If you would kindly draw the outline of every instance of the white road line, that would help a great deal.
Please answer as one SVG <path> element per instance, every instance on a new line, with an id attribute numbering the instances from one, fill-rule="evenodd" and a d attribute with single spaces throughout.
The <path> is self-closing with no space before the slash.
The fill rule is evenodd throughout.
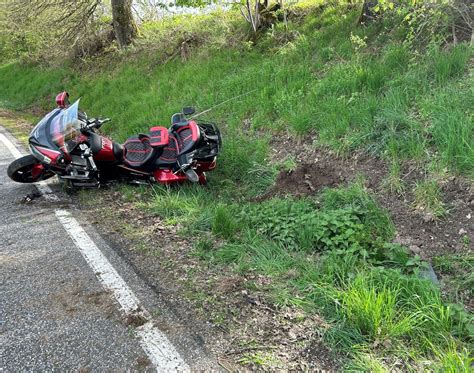
<path id="1" fill-rule="evenodd" d="M 78 248 L 86 261 L 92 269 L 103 286 L 112 293 L 122 310 L 125 316 L 144 318 L 144 320 L 150 320 L 150 314 L 140 303 L 137 297 L 81 226 L 71 215 L 68 211 L 57 209 L 55 213 L 59 221 Z M 191 370 L 179 354 L 163 332 L 158 329 L 151 320 L 136 328 L 140 345 L 147 354 L 155 369 L 160 372 L 168 372 L 172 371 L 187 372 Z M 0 140 L 16 159 L 23 155 L 6 136 L 0 133 Z M 45 182 L 34 184 L 45 197 L 48 195 L 54 199 L 59 199 Z"/>
<path id="2" fill-rule="evenodd" d="M 15 146 L 5 135 L 0 133 L 0 140 L 8 149 L 13 156 L 15 158 L 19 158 L 23 155 Z"/>
<path id="3" fill-rule="evenodd" d="M 54 201 L 58 201 L 59 199 L 53 192 L 49 185 L 47 184 L 46 180 L 44 180 L 34 184 L 38 191 L 43 195 L 45 199 Z M 8 149 L 15 159 L 22 157 L 24 154 L 18 150 L 18 149 L 5 135 L 0 133 L 0 140 Z"/>
<path id="4" fill-rule="evenodd" d="M 104 287 L 112 293 L 126 316 L 144 317 L 149 320 L 149 313 L 141 306 L 139 301 L 133 292 L 80 225 L 67 211 L 59 209 L 55 211 L 57 217 L 71 238 L 79 249 L 81 253 Z M 137 333 L 140 339 L 140 344 L 147 354 L 154 366 L 160 371 L 190 371 L 189 367 L 184 361 L 174 347 L 160 330 L 154 326 L 152 322 L 148 321 L 143 325 L 137 328 Z"/>

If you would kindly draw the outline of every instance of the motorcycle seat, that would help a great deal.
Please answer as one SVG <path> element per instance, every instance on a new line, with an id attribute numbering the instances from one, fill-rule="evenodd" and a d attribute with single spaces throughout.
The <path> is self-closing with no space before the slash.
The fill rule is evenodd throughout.
<path id="1" fill-rule="evenodd" d="M 169 133 L 167 128 L 158 126 L 155 126 L 150 128 L 150 136 L 149 134 L 150 141 L 150 145 L 153 147 L 157 147 L 159 148 L 168 145 L 169 141 Z"/>
<path id="2" fill-rule="evenodd" d="M 153 147 L 151 144 L 150 137 L 141 134 L 137 137 L 130 138 L 123 144 L 124 158 L 124 162 L 133 167 L 139 167 L 144 165 L 153 158 Z"/>
<path id="3" fill-rule="evenodd" d="M 200 139 L 200 133 L 198 125 L 193 121 L 188 121 L 190 122 L 174 123 L 169 132 L 169 140 L 167 146 L 163 147 L 163 152 L 159 159 L 160 163 L 172 163 L 176 162 L 179 156 L 195 149 Z"/>
<path id="4" fill-rule="evenodd" d="M 171 129 L 172 134 L 176 137 L 179 147 L 179 153 L 178 155 L 186 153 L 194 149 L 199 141 L 200 137 L 200 133 L 199 126 L 193 121 L 187 121 L 189 122 L 174 124 Z"/>

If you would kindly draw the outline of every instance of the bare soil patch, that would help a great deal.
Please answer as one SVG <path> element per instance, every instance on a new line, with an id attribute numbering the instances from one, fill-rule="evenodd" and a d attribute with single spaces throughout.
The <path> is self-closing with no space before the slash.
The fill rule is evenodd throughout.
<path id="1" fill-rule="evenodd" d="M 335 187 L 345 180 L 342 174 L 342 172 L 327 165 L 323 164 L 312 164 L 306 163 L 298 166 L 295 170 L 289 171 L 282 170 L 278 176 L 275 185 L 262 198 L 269 198 L 279 194 L 282 192 L 298 196 L 311 194 L 311 193 L 319 191 L 326 187 Z"/>
<path id="2" fill-rule="evenodd" d="M 67 315 L 79 312 L 84 312 L 92 308 L 104 314 L 107 318 L 119 321 L 121 317 L 108 293 L 105 291 L 89 291 L 85 285 L 81 283 L 76 283 L 74 284 L 64 284 L 61 290 L 53 294 L 52 297 L 54 301 L 53 304 L 57 305 Z"/>

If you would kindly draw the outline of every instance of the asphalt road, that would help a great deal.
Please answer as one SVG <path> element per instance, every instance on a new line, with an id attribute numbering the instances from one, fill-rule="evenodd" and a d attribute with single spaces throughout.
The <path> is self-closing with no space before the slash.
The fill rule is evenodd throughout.
<path id="1" fill-rule="evenodd" d="M 56 191 L 60 201 L 52 202 L 41 196 L 31 202 L 23 201 L 26 195 L 36 192 L 35 186 L 15 183 L 6 176 L 6 168 L 13 158 L 10 150 L 0 140 L 0 371 L 8 372 L 57 370 L 90 371 L 117 371 L 170 370 L 168 365 L 160 366 L 160 361 L 154 361 L 146 347 L 148 337 L 140 338 L 139 326 L 128 320 L 114 294 L 104 286 L 97 269 L 93 269 L 58 217 L 58 208 L 74 217 L 140 303 L 140 308 L 149 310 L 147 323 L 154 328 L 153 310 L 160 309 L 160 314 L 167 311 L 160 308 L 158 297 L 133 271 L 100 236 L 89 222 L 74 209 L 67 197 Z M 217 369 L 213 359 L 206 351 L 200 340 L 182 325 L 177 328 L 176 314 L 165 319 L 169 325 L 163 325 L 163 316 L 159 327 L 172 347 L 183 361 L 175 370 L 202 370 Z M 11 141 L 16 141 L 0 127 L 0 131 Z"/>

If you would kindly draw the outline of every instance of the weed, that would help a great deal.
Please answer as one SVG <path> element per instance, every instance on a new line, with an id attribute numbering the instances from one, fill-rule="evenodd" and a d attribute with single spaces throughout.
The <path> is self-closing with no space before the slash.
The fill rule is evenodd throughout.
<path id="1" fill-rule="evenodd" d="M 370 240 L 365 232 L 365 228 L 360 219 L 360 211 L 351 208 L 323 211 L 318 210 L 306 203 L 299 203 L 295 201 L 274 199 L 261 204 L 257 207 L 249 206 L 244 212 L 244 222 L 258 233 L 277 243 L 292 250 L 319 251 L 337 249 L 346 250 L 350 248 L 361 250 L 365 244 L 370 245 Z"/>
<path id="2" fill-rule="evenodd" d="M 382 360 L 371 354 L 361 352 L 363 353 L 357 353 L 354 358 L 350 363 L 345 366 L 345 370 L 351 372 L 359 372 L 366 371 L 376 373 L 385 373 L 391 370 L 386 367 L 386 365 L 381 361 Z"/>
<path id="3" fill-rule="evenodd" d="M 363 275 L 358 275 L 348 288 L 343 290 L 341 295 L 342 303 L 342 312 L 347 319 L 360 333 L 370 341 L 374 341 L 375 339 L 384 340 L 405 335 L 412 329 L 418 318 L 418 314 L 405 314 L 398 308 L 397 299 L 400 295 L 400 289 L 396 287 L 385 284 L 380 284 L 383 286 L 375 286 L 368 278 Z"/>
<path id="4" fill-rule="evenodd" d="M 243 365 L 254 365 L 258 367 L 263 367 L 276 364 L 277 362 L 276 358 L 270 352 L 264 352 L 259 351 L 251 353 L 245 353 L 242 357 L 238 359 L 238 362 Z"/>
<path id="5" fill-rule="evenodd" d="M 383 187 L 391 193 L 394 193 L 400 195 L 404 194 L 406 187 L 404 182 L 401 177 L 401 168 L 399 162 L 394 161 L 390 165 L 389 175 L 387 177 L 382 183 Z"/>
<path id="6" fill-rule="evenodd" d="M 474 296 L 474 260 L 471 255 L 464 254 L 462 255 L 444 255 L 433 258 L 433 267 L 442 277 L 443 289 L 446 294 L 447 299 L 453 302 L 468 303 Z"/>
<path id="7" fill-rule="evenodd" d="M 427 213 L 429 213 L 436 217 L 440 217 L 446 215 L 446 210 L 443 203 L 441 195 L 441 190 L 437 182 L 433 180 L 426 180 L 428 181 L 418 182 L 415 186 L 414 191 L 415 203 L 415 207 Z"/>
<path id="8" fill-rule="evenodd" d="M 439 84 L 444 84 L 451 78 L 462 75 L 463 69 L 469 58 L 470 52 L 466 45 L 460 45 L 452 48 L 449 52 L 445 51 L 441 51 L 438 47 L 434 47 L 430 50 L 430 54 L 432 57 L 434 62 L 432 70 L 435 80 Z"/>
<path id="9" fill-rule="evenodd" d="M 271 165 L 265 165 L 257 163 L 254 163 L 252 167 L 248 172 L 248 174 L 252 182 L 249 186 L 249 195 L 257 197 L 265 193 L 268 189 L 268 188 L 274 184 L 277 174 L 277 168 Z"/>
<path id="10" fill-rule="evenodd" d="M 227 205 L 220 205 L 216 207 L 214 212 L 214 216 L 212 224 L 212 232 L 216 235 L 228 239 L 232 239 L 237 230 L 237 223 L 235 219 L 234 215 Z"/>
<path id="11" fill-rule="evenodd" d="M 432 346 L 436 356 L 438 357 L 439 361 L 436 365 L 435 370 L 444 372 L 455 373 L 461 372 L 466 373 L 471 372 L 474 361 L 471 353 L 465 348 L 460 347 L 453 339 L 449 339 L 448 345 L 448 349 L 440 349 L 434 345 Z"/>
<path id="12" fill-rule="evenodd" d="M 329 209 L 352 208 L 357 209 L 362 222 L 374 240 L 377 237 L 385 241 L 389 241 L 393 237 L 394 231 L 394 227 L 389 216 L 387 211 L 379 207 L 373 197 L 365 187 L 363 180 L 359 180 L 346 188 L 328 189 L 322 193 L 322 202 L 324 209 Z"/>
<path id="13" fill-rule="evenodd" d="M 287 157 L 281 162 L 280 168 L 285 171 L 289 173 L 293 172 L 297 169 L 298 165 L 298 164 L 295 158 L 291 156 Z"/>
<path id="14" fill-rule="evenodd" d="M 193 254 L 202 260 L 209 259 L 209 258 L 212 254 L 212 253 L 215 249 L 215 245 L 214 241 L 210 238 L 206 237 L 202 238 L 200 238 L 194 245 L 193 250 Z"/>

